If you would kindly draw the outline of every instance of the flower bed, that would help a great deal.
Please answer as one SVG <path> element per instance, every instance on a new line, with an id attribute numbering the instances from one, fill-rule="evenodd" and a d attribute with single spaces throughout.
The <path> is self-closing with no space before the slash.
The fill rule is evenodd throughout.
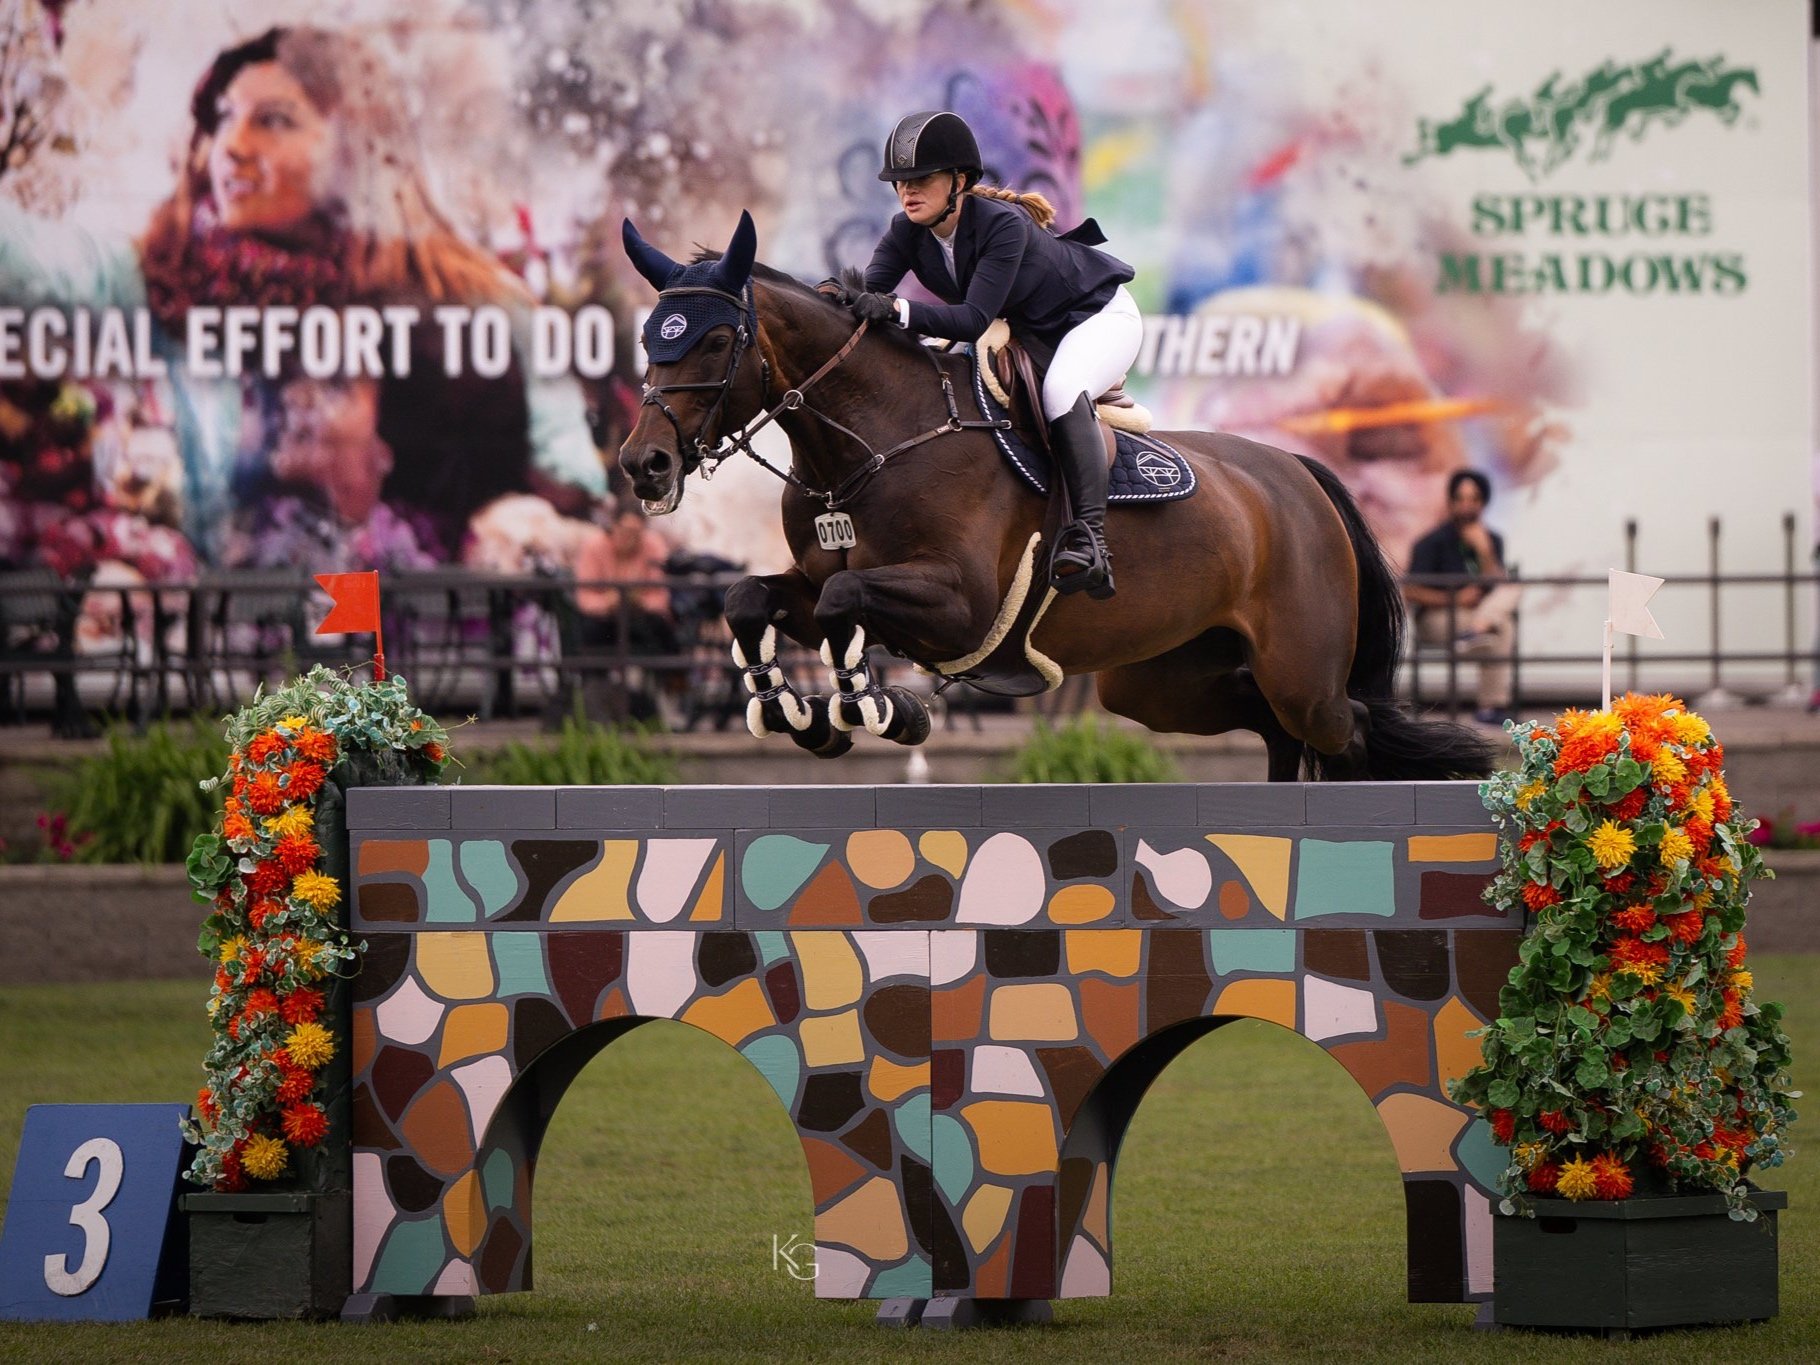
<path id="1" fill-rule="evenodd" d="M 340 882 L 322 868 L 324 849 L 315 836 L 318 799 L 335 765 L 360 754 L 397 754 L 415 778 L 433 778 L 447 760 L 444 730 L 410 703 L 403 679 L 360 685 L 320 667 L 271 696 L 261 696 L 225 723 L 232 749 L 226 776 L 203 783 L 206 789 L 228 786 L 218 829 L 197 839 L 188 861 L 195 896 L 211 905 L 197 948 L 217 964 L 208 1009 L 217 1036 L 205 1060 L 206 1076 L 187 1135 L 201 1147 L 188 1173 L 193 1182 L 231 1193 L 286 1175 L 293 1149 L 317 1146 L 330 1129 L 321 1097 L 323 1069 L 345 1045 L 325 1011 L 329 983 L 354 971 L 360 949 L 342 929 Z"/>
<path id="2" fill-rule="evenodd" d="M 1527 723 L 1513 729 L 1521 766 L 1484 784 L 1483 799 L 1505 829 L 1502 869 L 1486 898 L 1530 913 L 1531 927 L 1501 998 L 1501 1015 L 1482 1034 L 1483 1064 L 1453 1084 L 1454 1098 L 1481 1108 L 1512 1159 L 1500 1178 L 1505 1212 L 1518 1211 L 1526 1195 L 1615 1200 L 1652 1189 L 1721 1190 L 1738 1218 L 1755 1217 L 1742 1176 L 1782 1162 L 1782 1134 L 1794 1117 L 1780 1005 L 1754 1001 L 1743 932 L 1750 881 L 1767 873 L 1722 777 L 1723 751 L 1705 721 L 1674 697 L 1626 695 L 1607 712 L 1567 711 L 1551 725 Z"/>

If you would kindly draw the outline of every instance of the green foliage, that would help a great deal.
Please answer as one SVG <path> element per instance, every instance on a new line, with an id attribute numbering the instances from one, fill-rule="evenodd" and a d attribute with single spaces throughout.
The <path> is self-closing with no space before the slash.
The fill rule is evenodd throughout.
<path id="1" fill-rule="evenodd" d="M 1107 725 L 1097 715 L 1080 715 L 1057 729 L 1040 719 L 1031 736 L 1010 760 L 1008 781 L 1022 783 L 1123 783 L 1180 781 L 1180 774 L 1173 760 L 1144 735 Z"/>
<path id="2" fill-rule="evenodd" d="M 1750 840 L 1753 822 L 1735 809 L 1720 770 L 1722 751 L 1705 723 L 1675 698 L 1625 696 L 1609 712 L 1568 712 L 1549 726 L 1531 722 L 1514 729 L 1521 769 L 1496 775 L 1481 788 L 1484 802 L 1506 829 L 1499 872 L 1486 899 L 1530 925 L 1500 999 L 1500 1017 L 1481 1031 L 1482 1064 L 1449 1087 L 1455 1101 L 1484 1109 L 1496 1140 L 1512 1152 L 1499 1184 L 1513 1207 L 1532 1194 L 1615 1200 L 1663 1178 L 1677 1188 L 1725 1192 L 1735 1218 L 1753 1218 L 1741 1177 L 1782 1163 L 1787 1129 L 1795 1118 L 1781 1006 L 1756 1000 L 1742 933 L 1751 880 L 1767 875 Z"/>
<path id="3" fill-rule="evenodd" d="M 474 783 L 510 785 L 657 785 L 677 781 L 677 764 L 671 756 L 651 749 L 643 732 L 615 730 L 571 714 L 551 742 L 514 742 L 487 755 L 475 757 L 469 765 Z"/>
<path id="4" fill-rule="evenodd" d="M 156 724 L 141 735 L 122 725 L 109 730 L 103 751 L 50 780 L 54 804 L 66 813 L 75 846 L 74 860 L 88 863 L 163 863 L 183 861 L 197 829 L 207 829 L 216 819 L 215 799 L 198 785 L 220 772 L 227 763 L 228 745 L 207 725 L 195 719 L 184 725 Z"/>

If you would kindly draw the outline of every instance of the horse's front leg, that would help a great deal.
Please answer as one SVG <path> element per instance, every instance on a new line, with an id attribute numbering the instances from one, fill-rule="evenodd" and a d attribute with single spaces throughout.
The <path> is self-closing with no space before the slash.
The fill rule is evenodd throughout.
<path id="1" fill-rule="evenodd" d="M 865 659 L 868 631 L 929 639 L 967 640 L 974 611 L 958 570 L 945 561 L 921 561 L 836 573 L 824 584 L 814 614 L 822 636 L 821 655 L 837 689 L 829 711 L 831 723 L 843 730 L 860 728 L 903 745 L 917 745 L 927 739 L 931 729 L 928 711 L 919 698 L 900 686 L 881 686 L 872 678 Z"/>
<path id="2" fill-rule="evenodd" d="M 748 696 L 745 719 L 753 736 L 762 738 L 773 733 L 787 733 L 796 744 L 821 757 L 836 758 L 851 748 L 851 736 L 830 722 L 830 698 L 797 693 L 778 662 L 776 645 L 779 627 L 791 638 L 813 649 L 823 638 L 815 618 L 816 592 L 814 584 L 796 568 L 781 574 L 744 578 L 727 591 L 724 613 L 733 636 L 732 655 L 743 674 Z"/>

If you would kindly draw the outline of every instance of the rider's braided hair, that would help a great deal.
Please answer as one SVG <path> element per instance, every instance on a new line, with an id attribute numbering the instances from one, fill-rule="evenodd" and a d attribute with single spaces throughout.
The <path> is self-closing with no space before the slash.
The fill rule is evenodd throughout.
<path id="1" fill-rule="evenodd" d="M 967 193 L 1013 203 L 1026 211 L 1040 228 L 1049 228 L 1055 219 L 1057 211 L 1045 196 L 1037 192 L 1022 192 L 1003 187 L 975 184 L 968 188 Z"/>

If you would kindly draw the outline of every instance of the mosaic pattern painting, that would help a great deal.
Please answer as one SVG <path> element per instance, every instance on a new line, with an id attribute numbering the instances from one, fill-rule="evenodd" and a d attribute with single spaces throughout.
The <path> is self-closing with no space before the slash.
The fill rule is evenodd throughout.
<path id="1" fill-rule="evenodd" d="M 1148 1084 L 1186 1045 L 1233 1017 L 1270 1020 L 1316 1041 L 1361 1084 L 1383 1119 L 1406 1183 L 1411 1299 L 1458 1302 L 1491 1294 L 1490 1186 L 1502 1162 L 1483 1123 L 1445 1098 L 1445 1084 L 1478 1060 L 1471 1032 L 1492 1016 L 1521 932 L 1479 899 L 1496 865 L 1496 837 L 1471 785 L 553 789 L 365 789 L 349 794 L 353 928 L 369 943 L 354 1006 L 356 1291 L 449 1296 L 531 1288 L 531 1185 L 543 1124 L 585 1061 L 641 1020 L 681 1019 L 735 1047 L 765 1078 L 795 1122 L 813 1189 L 819 1296 L 1041 1298 L 1107 1295 L 1112 1285 L 1111 1202 L 1118 1145 Z"/>

